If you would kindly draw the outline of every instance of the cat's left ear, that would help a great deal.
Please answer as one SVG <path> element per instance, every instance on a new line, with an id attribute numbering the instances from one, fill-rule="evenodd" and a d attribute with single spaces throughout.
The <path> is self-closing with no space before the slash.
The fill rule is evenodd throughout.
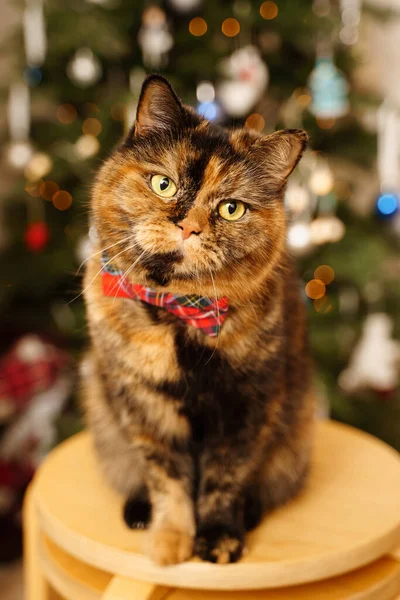
<path id="1" fill-rule="evenodd" d="M 184 110 L 181 102 L 166 79 L 158 75 L 150 75 L 143 84 L 139 100 L 135 125 L 132 132 L 134 136 L 140 136 L 152 131 L 164 131 L 173 129 L 180 125 L 183 118 Z"/>
<path id="2" fill-rule="evenodd" d="M 298 163 L 307 146 L 308 140 L 308 135 L 304 130 L 296 129 L 287 129 L 275 132 L 257 140 L 252 146 L 252 151 L 256 152 L 268 170 L 268 174 L 275 180 L 277 184 L 284 184 L 286 180 Z"/>

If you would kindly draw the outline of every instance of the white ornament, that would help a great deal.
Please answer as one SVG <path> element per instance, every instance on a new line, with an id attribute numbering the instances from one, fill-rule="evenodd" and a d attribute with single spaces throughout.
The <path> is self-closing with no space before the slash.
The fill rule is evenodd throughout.
<path id="1" fill-rule="evenodd" d="M 102 73 L 102 68 L 99 60 L 89 48 L 79 48 L 67 67 L 67 73 L 71 80 L 78 86 L 83 88 L 92 85 L 98 81 Z"/>
<path id="2" fill-rule="evenodd" d="M 142 19 L 143 23 L 138 35 L 138 42 L 142 49 L 143 57 L 143 61 L 146 67 L 151 68 L 159 68 L 167 63 L 167 54 L 173 45 L 173 39 L 169 31 L 168 25 L 166 21 L 166 16 L 163 10 L 156 6 L 151 6 L 144 11 Z"/>
<path id="3" fill-rule="evenodd" d="M 326 195 L 332 190 L 334 183 L 333 175 L 328 165 L 324 163 L 320 163 L 314 170 L 310 176 L 309 185 L 311 190 L 316 194 L 320 196 Z"/>
<path id="4" fill-rule="evenodd" d="M 242 117 L 249 113 L 250 111 L 261 98 L 267 86 L 269 78 L 268 69 L 261 56 L 258 50 L 255 46 L 247 46 L 235 51 L 231 56 L 222 63 L 223 72 L 231 80 L 224 81 L 218 86 L 217 93 L 219 99 L 226 113 L 233 117 Z"/>
<path id="5" fill-rule="evenodd" d="M 400 342 L 391 339 L 393 324 L 392 320 L 386 313 L 375 313 L 367 317 L 363 327 L 361 338 L 355 348 L 351 357 L 348 368 L 339 375 L 339 384 L 347 393 L 352 393 L 362 389 L 370 388 L 381 391 L 391 391 L 397 386 L 399 378 Z"/>
<path id="6" fill-rule="evenodd" d="M 202 2 L 202 0 L 169 0 L 169 4 L 178 11 L 181 12 L 188 12 L 193 10 L 193 9 L 199 7 Z"/>

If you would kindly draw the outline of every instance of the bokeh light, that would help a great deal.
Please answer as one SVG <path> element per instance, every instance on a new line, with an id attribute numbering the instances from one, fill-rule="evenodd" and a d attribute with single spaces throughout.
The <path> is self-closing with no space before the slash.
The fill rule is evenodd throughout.
<path id="1" fill-rule="evenodd" d="M 314 307 L 317 312 L 322 314 L 326 314 L 327 313 L 332 309 L 332 305 L 326 295 L 322 297 L 314 300 Z"/>
<path id="2" fill-rule="evenodd" d="M 198 105 L 197 110 L 198 114 L 209 120 L 214 120 L 218 115 L 218 107 L 216 103 L 214 102 L 203 102 Z"/>
<path id="3" fill-rule="evenodd" d="M 72 197 L 67 191 L 63 190 L 60 190 L 56 192 L 52 198 L 53 205 L 59 210 L 63 211 L 69 209 L 72 203 Z"/>
<path id="4" fill-rule="evenodd" d="M 206 22 L 203 18 L 199 17 L 195 17 L 190 21 L 189 26 L 189 31 L 192 35 L 196 36 L 200 36 L 204 35 L 207 31 L 208 27 Z"/>
<path id="5" fill-rule="evenodd" d="M 377 209 L 380 214 L 384 216 L 390 216 L 394 214 L 398 210 L 399 206 L 399 199 L 393 194 L 386 193 L 381 195 L 378 199 L 377 204 Z"/>
<path id="6" fill-rule="evenodd" d="M 33 182 L 28 182 L 25 186 L 25 190 L 30 196 L 34 197 L 38 197 L 42 194 L 40 194 L 40 189 L 43 182 L 41 181 L 37 181 Z"/>
<path id="7" fill-rule="evenodd" d="M 214 85 L 209 81 L 202 81 L 197 85 L 196 94 L 198 101 L 208 103 L 213 102 L 215 98 L 215 92 Z"/>
<path id="8" fill-rule="evenodd" d="M 40 152 L 36 152 L 31 158 L 25 168 L 25 175 L 28 180 L 32 181 L 36 181 L 42 178 L 48 174 L 51 170 L 53 166 L 52 159 L 46 153 Z"/>
<path id="9" fill-rule="evenodd" d="M 328 265 L 320 265 L 314 272 L 314 278 L 321 281 L 326 285 L 330 284 L 334 279 L 335 277 L 335 273 L 333 268 Z"/>
<path id="10" fill-rule="evenodd" d="M 63 124 L 71 124 L 77 117 L 77 111 L 75 107 L 71 104 L 63 104 L 58 107 L 57 112 L 57 117 L 59 121 Z"/>
<path id="11" fill-rule="evenodd" d="M 240 30 L 240 24 L 238 20 L 234 18 L 228 18 L 223 21 L 221 28 L 222 32 L 222 33 L 228 37 L 233 37 L 239 34 Z"/>
<path id="12" fill-rule="evenodd" d="M 330 129 L 334 126 L 336 122 L 336 118 L 324 118 L 316 117 L 316 122 L 319 128 L 325 130 Z"/>
<path id="13" fill-rule="evenodd" d="M 96 113 L 100 112 L 100 110 L 98 106 L 94 103 L 90 102 L 88 102 L 84 104 L 84 106 L 85 112 L 88 114 L 92 113 Z"/>
<path id="14" fill-rule="evenodd" d="M 84 158 L 88 158 L 95 155 L 99 151 L 100 145 L 99 141 L 95 136 L 91 135 L 82 135 L 77 139 L 75 146 L 77 152 L 80 156 Z"/>
<path id="15" fill-rule="evenodd" d="M 98 136 L 101 132 L 102 130 L 102 126 L 99 120 L 95 118 L 91 117 L 84 120 L 82 127 L 82 132 L 86 135 Z"/>
<path id="16" fill-rule="evenodd" d="M 308 94 L 300 94 L 296 99 L 296 103 L 299 107 L 303 109 L 307 108 L 311 101 L 311 96 Z"/>
<path id="17" fill-rule="evenodd" d="M 263 2 L 260 7 L 260 14 L 263 18 L 267 20 L 271 20 L 275 18 L 278 14 L 278 7 L 276 3 L 271 0 L 266 0 L 268 1 Z"/>
<path id="18" fill-rule="evenodd" d="M 321 298 L 325 295 L 326 289 L 324 282 L 318 279 L 313 279 L 307 283 L 305 287 L 305 291 L 308 297 L 314 300 Z"/>
<path id="19" fill-rule="evenodd" d="M 290 247 L 296 250 L 306 249 L 310 243 L 310 228 L 308 224 L 299 222 L 294 224 L 289 228 L 288 235 L 288 242 Z"/>
<path id="20" fill-rule="evenodd" d="M 45 181 L 41 183 L 40 188 L 40 195 L 45 199 L 48 201 L 52 201 L 54 194 L 59 191 L 60 187 L 59 186 L 56 182 L 52 181 Z"/>
<path id="21" fill-rule="evenodd" d="M 248 129 L 253 129 L 260 132 L 264 129 L 265 125 L 265 120 L 261 114 L 257 113 L 252 113 L 254 114 L 249 115 L 246 120 L 245 123 L 245 127 L 250 128 Z"/>

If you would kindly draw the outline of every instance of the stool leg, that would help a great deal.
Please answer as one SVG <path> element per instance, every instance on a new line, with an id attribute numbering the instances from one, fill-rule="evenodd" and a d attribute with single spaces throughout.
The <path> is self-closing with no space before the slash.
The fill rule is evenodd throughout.
<path id="1" fill-rule="evenodd" d="M 51 593 L 50 587 L 47 581 L 44 577 L 40 567 L 39 550 L 39 537 L 40 533 L 38 521 L 33 501 L 32 492 L 32 484 L 27 490 L 24 501 L 23 514 L 24 550 L 24 600 L 50 600 L 55 597 Z"/>
<path id="2" fill-rule="evenodd" d="M 107 587 L 102 597 L 102 600 L 162 600 L 172 590 L 169 588 L 149 583 L 138 581 L 127 577 L 119 576 L 115 576 Z"/>

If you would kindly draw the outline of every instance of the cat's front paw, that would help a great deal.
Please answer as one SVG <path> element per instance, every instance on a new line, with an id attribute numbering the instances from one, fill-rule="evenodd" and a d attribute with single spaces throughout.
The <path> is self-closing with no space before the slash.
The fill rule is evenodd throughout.
<path id="1" fill-rule="evenodd" d="M 175 564 L 183 562 L 191 557 L 193 552 L 193 536 L 185 532 L 166 528 L 160 528 L 149 532 L 149 554 L 153 561 L 158 564 L 163 566 Z"/>
<path id="2" fill-rule="evenodd" d="M 220 564 L 225 564 L 238 561 L 242 556 L 244 545 L 244 535 L 237 531 L 233 532 L 222 525 L 217 525 L 210 527 L 203 527 L 199 529 L 195 543 L 195 554 L 204 560 Z"/>

